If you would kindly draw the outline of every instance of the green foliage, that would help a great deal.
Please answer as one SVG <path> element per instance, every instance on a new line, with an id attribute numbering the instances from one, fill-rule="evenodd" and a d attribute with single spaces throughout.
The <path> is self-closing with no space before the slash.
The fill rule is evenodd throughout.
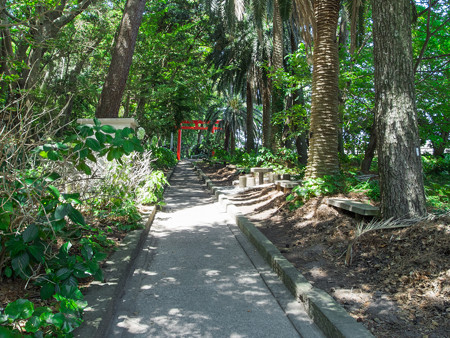
<path id="1" fill-rule="evenodd" d="M 330 195 L 334 194 L 343 188 L 342 177 L 340 176 L 324 176 L 323 178 L 311 179 L 304 180 L 301 185 L 294 187 L 291 194 L 287 196 L 286 201 L 290 202 L 290 208 L 293 209 L 298 208 L 311 198 L 314 197 L 321 196 Z"/>
<path id="2" fill-rule="evenodd" d="M 379 181 L 377 180 L 358 181 L 356 180 L 350 179 L 350 180 L 346 182 L 350 182 L 350 186 L 348 187 L 348 191 L 351 192 L 362 192 L 373 201 L 379 201 L 380 199 L 380 190 Z"/>
<path id="3" fill-rule="evenodd" d="M 108 125 L 101 125 L 100 120 L 94 119 L 94 126 L 85 125 L 81 125 L 77 127 L 79 134 L 72 134 L 65 138 L 64 142 L 48 143 L 36 148 L 35 152 L 39 154 L 41 158 L 53 161 L 69 160 L 74 164 L 76 169 L 87 175 L 92 173 L 91 167 L 88 165 L 89 161 L 96 164 L 98 158 L 106 156 L 108 161 L 116 160 L 120 160 L 123 155 L 128 155 L 135 151 L 142 152 L 143 150 L 139 140 L 131 128 L 125 128 L 121 130 L 117 130 L 113 127 Z"/>
<path id="4" fill-rule="evenodd" d="M 304 180 L 301 185 L 294 188 L 291 194 L 287 196 L 287 201 L 290 202 L 290 208 L 293 209 L 300 207 L 302 205 L 312 197 L 333 195 L 339 193 L 359 192 L 363 193 L 373 201 L 380 201 L 380 192 L 379 181 L 374 179 L 366 180 L 362 181 L 356 178 L 356 174 L 350 172 L 349 175 L 324 176 L 323 178 Z"/>
<path id="5" fill-rule="evenodd" d="M 255 152 L 248 153 L 244 150 L 238 148 L 235 153 L 231 154 L 222 150 L 218 150 L 215 155 L 215 158 L 221 161 L 235 164 L 240 167 L 248 168 L 253 167 L 272 167 L 276 173 L 282 173 L 301 174 L 303 170 L 298 163 L 298 156 L 295 150 L 286 148 L 280 148 L 275 156 L 269 148 L 261 147 L 257 153 Z"/>
<path id="6" fill-rule="evenodd" d="M 425 191 L 428 207 L 435 213 L 444 213 L 450 211 L 450 201 L 449 164 L 450 155 L 446 154 L 444 158 L 422 157 L 424 166 L 424 171 L 426 170 L 425 180 L 424 178 Z"/>
<path id="7" fill-rule="evenodd" d="M 33 303 L 25 299 L 19 299 L 8 304 L 3 312 L 0 316 L 0 335 L 8 337 L 26 333 L 32 333 L 35 337 L 52 336 L 62 336 L 66 337 L 71 336 L 71 332 L 82 323 L 81 315 L 83 310 L 87 305 L 80 291 L 75 286 L 65 286 L 61 292 L 54 295 L 56 302 L 53 307 L 59 309 L 56 312 L 49 307 L 35 307 Z"/>
<path id="8" fill-rule="evenodd" d="M 445 154 L 444 157 L 424 156 L 422 156 L 422 160 L 423 170 L 425 174 L 444 174 L 449 175 L 450 171 L 450 154 Z"/>
<path id="9" fill-rule="evenodd" d="M 139 226 L 140 215 L 137 208 L 137 204 L 161 204 L 163 199 L 163 194 L 164 188 L 168 183 L 163 172 L 159 170 L 154 170 L 155 163 L 163 167 L 172 165 L 176 161 L 173 154 L 170 150 L 163 148 L 152 147 L 150 151 L 145 152 L 141 154 L 133 154 L 122 158 L 121 162 L 112 162 L 107 164 L 102 170 L 104 174 L 103 178 L 97 186 L 91 188 L 91 193 L 87 201 L 91 209 L 95 216 L 100 217 L 107 215 L 118 220 L 117 224 L 120 229 L 133 229 Z M 160 158 L 154 156 L 160 154 Z"/>
<path id="10" fill-rule="evenodd" d="M 105 236 L 86 221 L 81 211 L 86 205 L 85 195 L 72 191 L 76 185 L 75 181 L 70 182 L 69 177 L 80 175 L 86 179 L 81 182 L 88 182 L 98 162 L 121 163 L 125 155 L 143 150 L 132 129 L 117 130 L 110 126 L 100 125 L 99 120 L 94 120 L 94 126 L 81 126 L 77 128 L 78 133 L 70 135 L 60 142 L 48 142 L 33 149 L 31 157 L 23 156 L 22 152 L 4 153 L 15 148 L 5 147 L 0 149 L 1 159 L 15 156 L 20 159 L 20 168 L 12 167 L 7 160 L 0 163 L 3 171 L 8 173 L 9 180 L 2 181 L 0 193 L 0 274 L 7 278 L 17 277 L 29 280 L 41 287 L 40 295 L 42 299 L 56 298 L 57 302 L 55 309 L 49 310 L 39 308 L 35 310 L 32 303 L 26 300 L 19 300 L 8 305 L 0 319 L 0 325 L 18 328 L 21 332 L 61 335 L 66 336 L 81 323 L 81 313 L 85 304 L 82 300 L 82 295 L 78 288 L 78 280 L 91 276 L 98 280 L 104 280 L 100 262 L 106 258 L 104 247 L 109 244 Z M 139 216 L 138 212 L 125 209 L 126 216 L 133 217 Z M 74 238 L 77 243 L 77 251 L 70 252 Z M 19 326 L 18 321 L 26 320 L 25 326 Z M 65 243 L 55 251 L 61 239 Z M 71 186 L 70 193 L 65 185 Z"/>
<path id="11" fill-rule="evenodd" d="M 93 276 L 96 280 L 103 281 L 103 274 L 99 262 L 106 258 L 105 254 L 102 247 L 90 239 L 82 239 L 80 243 L 81 245 L 81 255 L 70 255 L 69 251 L 72 246 L 71 242 L 67 242 L 62 245 L 57 254 L 46 262 L 47 265 L 46 274 L 37 279 L 37 285 L 41 286 L 41 290 L 40 294 L 42 299 L 49 299 L 55 294 L 61 294 L 67 297 L 73 297 L 79 292 L 78 287 L 78 279 Z M 66 293 L 68 289 L 72 293 Z"/>
<path id="12" fill-rule="evenodd" d="M 169 183 L 166 178 L 163 172 L 158 170 L 159 171 L 154 171 L 149 175 L 146 178 L 143 185 L 138 187 L 137 194 L 141 203 L 144 204 L 161 204 L 163 199 L 164 186 L 165 188 Z"/>
<path id="13" fill-rule="evenodd" d="M 155 169 L 166 169 L 174 167 L 177 163 L 177 161 L 176 154 L 169 149 L 164 147 L 160 147 L 152 146 L 151 149 L 152 154 L 155 159 L 155 161 L 151 163 Z"/>
<path id="14" fill-rule="evenodd" d="M 425 190 L 428 206 L 435 212 L 439 213 L 448 212 L 450 209 L 450 186 L 449 182 L 450 164 L 450 154 L 446 154 L 442 157 L 435 157 L 430 155 L 422 156 L 422 163 L 425 176 L 424 182 L 425 184 Z"/>
<path id="15" fill-rule="evenodd" d="M 450 7 L 445 2 L 437 1 L 431 7 L 425 14 L 417 18 L 412 30 L 413 40 L 413 50 L 415 59 L 422 56 L 415 73 L 416 83 L 417 109 L 418 113 L 419 133 L 423 142 L 429 140 L 434 148 L 442 151 L 450 146 L 449 129 L 450 120 L 448 112 L 450 111 L 450 94 L 448 90 L 450 83 L 450 69 L 448 65 L 450 58 L 450 26 L 447 24 Z M 417 6 L 418 11 L 426 10 L 427 6 L 421 4 Z"/>
<path id="16" fill-rule="evenodd" d="M 439 213 L 444 213 L 450 211 L 450 184 L 432 182 L 428 182 L 425 186 L 425 190 L 428 204 L 433 210 Z"/>
<path id="17" fill-rule="evenodd" d="M 210 49 L 210 43 L 207 36 L 209 32 L 208 18 L 198 3 L 184 0 L 171 0 L 165 1 L 147 2 L 147 9 L 144 15 L 135 51 L 128 81 L 128 87 L 133 96 L 143 98 L 138 104 L 131 102 L 131 109 L 136 108 L 137 119 L 148 135 L 153 135 L 163 136 L 170 135 L 182 120 L 191 118 L 204 108 L 208 96 L 211 92 L 212 85 L 210 68 L 205 61 L 205 57 Z"/>

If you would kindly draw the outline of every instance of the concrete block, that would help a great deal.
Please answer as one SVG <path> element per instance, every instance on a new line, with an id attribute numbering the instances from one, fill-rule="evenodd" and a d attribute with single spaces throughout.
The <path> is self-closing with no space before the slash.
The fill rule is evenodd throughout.
<path id="1" fill-rule="evenodd" d="M 239 176 L 239 188 L 245 188 L 247 185 L 247 177 L 245 176 Z"/>

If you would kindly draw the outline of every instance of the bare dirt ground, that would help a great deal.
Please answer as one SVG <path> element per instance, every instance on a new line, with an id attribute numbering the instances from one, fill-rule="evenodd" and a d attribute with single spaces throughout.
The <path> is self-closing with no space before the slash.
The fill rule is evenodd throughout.
<path id="1" fill-rule="evenodd" d="M 323 289 L 336 299 L 356 320 L 361 322 L 377 337 L 450 337 L 450 217 L 447 215 L 431 221 L 425 221 L 411 227 L 388 230 L 378 230 L 365 234 L 354 244 L 351 264 L 347 267 L 345 260 L 348 244 L 353 239 L 357 222 L 353 214 L 328 206 L 325 198 L 313 198 L 296 211 L 289 211 L 286 205 L 286 195 L 270 187 L 262 189 L 255 189 L 233 196 L 232 200 L 279 249 L 282 254 L 316 287 Z M 231 185 L 232 181 L 237 179 L 236 170 L 223 167 L 203 167 L 204 172 L 218 185 Z M 365 199 L 364 195 L 345 196 L 357 199 Z"/>

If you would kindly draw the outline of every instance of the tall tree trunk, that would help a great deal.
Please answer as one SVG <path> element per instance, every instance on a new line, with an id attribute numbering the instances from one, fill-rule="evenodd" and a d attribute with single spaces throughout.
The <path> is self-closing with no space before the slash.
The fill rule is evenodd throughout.
<path id="1" fill-rule="evenodd" d="M 272 131 L 271 120 L 271 94 L 270 87 L 268 82 L 267 75 L 266 78 L 261 81 L 263 86 L 262 90 L 263 104 L 263 124 L 262 129 L 263 147 L 267 148 L 271 148 L 271 135 Z"/>
<path id="2" fill-rule="evenodd" d="M 283 24 L 281 16 L 279 0 L 273 0 L 273 43 L 272 64 L 274 72 L 280 70 L 284 70 L 283 59 L 284 46 L 283 35 Z M 284 95 L 283 91 L 279 86 L 275 85 L 273 80 L 271 80 L 272 94 L 272 116 L 274 116 L 281 112 L 284 108 Z M 274 126 L 272 123 L 271 144 L 271 148 L 274 153 L 279 146 L 280 146 L 282 129 L 280 125 Z"/>
<path id="3" fill-rule="evenodd" d="M 308 146 L 307 131 L 304 126 L 307 124 L 307 118 L 306 114 L 300 117 L 301 121 L 301 130 L 300 134 L 296 137 L 295 142 L 296 147 L 299 160 L 299 163 L 305 166 L 307 165 L 308 151 Z M 305 105 L 304 91 L 302 87 L 296 91 L 296 96 L 294 100 L 295 105 L 299 104 L 303 106 Z"/>
<path id="4" fill-rule="evenodd" d="M 126 96 L 125 101 L 123 105 L 124 110 L 123 113 L 123 117 L 126 118 L 130 117 L 130 104 L 131 98 L 130 91 L 128 91 Z"/>
<path id="5" fill-rule="evenodd" d="M 298 159 L 299 163 L 305 166 L 307 165 L 307 156 L 308 144 L 307 140 L 306 133 L 303 133 L 296 137 L 295 141 L 296 151 L 297 149 Z"/>
<path id="6" fill-rule="evenodd" d="M 336 39 L 336 34 L 339 12 L 339 1 L 335 0 L 316 0 L 314 3 L 314 12 L 316 24 L 316 31 L 314 35 L 314 45 L 312 91 L 312 96 L 310 126 L 310 141 L 308 159 L 308 164 L 306 170 L 305 177 L 310 178 L 315 178 L 339 173 L 338 146 L 338 51 Z"/>
<path id="7" fill-rule="evenodd" d="M 339 103 L 338 112 L 339 110 L 338 135 L 338 151 L 341 155 L 345 155 L 344 144 L 344 130 L 343 125 L 345 106 L 346 100 L 344 96 L 345 87 L 349 87 L 350 82 L 347 82 L 342 89 L 340 87 L 338 97 Z M 348 15 L 346 10 L 341 10 L 341 20 L 339 26 L 338 45 L 338 49 L 339 59 L 344 60 L 348 52 L 347 50 L 348 30 Z"/>
<path id="8" fill-rule="evenodd" d="M 235 152 L 236 144 L 236 139 L 234 131 L 231 130 L 230 135 L 230 147 L 229 152 L 232 156 Z"/>
<path id="9" fill-rule="evenodd" d="M 6 15 L 1 12 L 0 17 L 2 19 L 2 23 L 7 27 L 3 28 L 0 28 L 0 80 L 0 85 L 2 89 L 2 95 L 7 95 L 3 98 L 9 103 L 9 96 L 13 96 L 13 92 L 16 87 L 14 81 L 4 81 L 3 79 L 10 76 L 14 74 L 15 76 L 15 71 L 8 66 L 8 60 L 13 58 L 13 53 L 12 40 L 9 28 L 7 26 L 7 21 L 2 18 Z"/>
<path id="10" fill-rule="evenodd" d="M 227 153 L 229 149 L 230 140 L 231 130 L 229 126 L 227 124 L 225 127 L 225 132 L 224 145 L 224 149 Z"/>
<path id="11" fill-rule="evenodd" d="M 340 92 L 338 96 L 339 103 L 338 110 L 338 153 L 342 155 L 346 154 L 345 153 L 344 144 L 344 131 L 343 127 L 344 119 L 345 99 L 342 96 L 342 91 L 338 91 Z"/>
<path id="12" fill-rule="evenodd" d="M 361 164 L 361 172 L 364 173 L 369 173 L 370 171 L 371 163 L 372 163 L 377 145 L 376 126 L 375 120 L 370 131 L 370 137 L 368 145 L 365 151 L 364 159 L 363 160 Z"/>
<path id="13" fill-rule="evenodd" d="M 442 157 L 444 154 L 446 147 L 447 146 L 450 133 L 448 130 L 442 132 L 441 135 L 443 141 L 441 143 L 433 142 L 432 141 L 433 152 L 433 156 L 438 157 Z"/>
<path id="14" fill-rule="evenodd" d="M 22 39 L 18 41 L 13 55 L 8 56 L 18 61 L 23 61 L 26 66 L 21 69 L 17 83 L 13 85 L 22 89 L 28 91 L 36 86 L 40 77 L 43 66 L 42 62 L 44 57 L 48 42 L 57 37 L 62 28 L 72 21 L 92 4 L 100 0 L 83 0 L 78 2 L 78 6 L 71 6 L 65 1 L 61 1 L 52 8 L 45 6 L 38 2 L 35 5 L 36 14 L 27 25 L 30 24 L 32 28 L 28 32 L 30 39 Z M 25 106 L 29 108 L 34 104 L 31 95 L 28 95 L 25 101 Z M 5 8 L 0 5 L 0 8 Z"/>
<path id="15" fill-rule="evenodd" d="M 295 138 L 295 146 L 297 151 L 298 159 L 299 163 L 305 166 L 307 165 L 308 147 L 307 136 L 307 132 L 305 128 L 307 117 L 302 114 L 299 118 L 301 123 L 294 123 L 294 132 L 299 132 L 298 126 L 300 125 L 300 132 Z M 294 106 L 297 105 L 304 107 L 305 103 L 304 92 L 303 87 L 300 88 L 292 93 L 292 103 Z M 293 29 L 291 29 L 290 38 L 291 50 L 294 54 L 298 49 L 298 44 L 296 43 L 296 39 L 294 35 Z M 292 75 L 295 75 L 295 70 L 292 68 Z"/>
<path id="16" fill-rule="evenodd" d="M 375 77 L 375 99 L 378 145 L 381 199 L 381 213 L 384 218 L 393 218 L 423 216 L 426 212 L 426 208 L 421 161 L 415 98 L 414 76 L 412 50 L 410 7 L 410 0 L 385 0 L 381 1 L 372 1 L 373 17 L 374 53 Z"/>
<path id="17" fill-rule="evenodd" d="M 119 110 L 123 93 L 124 92 L 131 64 L 139 28 L 141 23 L 145 6 L 146 0 L 127 0 L 119 30 L 112 55 L 111 63 L 103 88 L 96 112 L 96 117 L 101 118 L 113 118 L 118 117 Z"/>
<path id="18" fill-rule="evenodd" d="M 247 80 L 246 95 L 246 152 L 250 152 L 255 149 L 254 148 L 254 141 L 253 118 L 253 94 L 251 81 Z"/>

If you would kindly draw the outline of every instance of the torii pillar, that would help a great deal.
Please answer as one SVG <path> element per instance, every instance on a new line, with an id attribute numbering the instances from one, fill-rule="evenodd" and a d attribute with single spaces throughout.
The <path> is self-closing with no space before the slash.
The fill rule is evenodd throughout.
<path id="1" fill-rule="evenodd" d="M 208 128 L 209 121 L 194 120 L 192 121 L 182 121 L 180 124 L 180 128 L 178 131 L 178 136 L 177 155 L 177 159 L 180 160 L 181 156 L 181 139 L 182 131 L 183 129 L 188 130 L 207 130 Z M 214 134 L 215 131 L 220 129 L 219 127 L 213 126 L 211 133 Z M 218 120 L 213 124 L 218 124 L 220 120 Z M 191 125 L 194 124 L 194 126 Z"/>

